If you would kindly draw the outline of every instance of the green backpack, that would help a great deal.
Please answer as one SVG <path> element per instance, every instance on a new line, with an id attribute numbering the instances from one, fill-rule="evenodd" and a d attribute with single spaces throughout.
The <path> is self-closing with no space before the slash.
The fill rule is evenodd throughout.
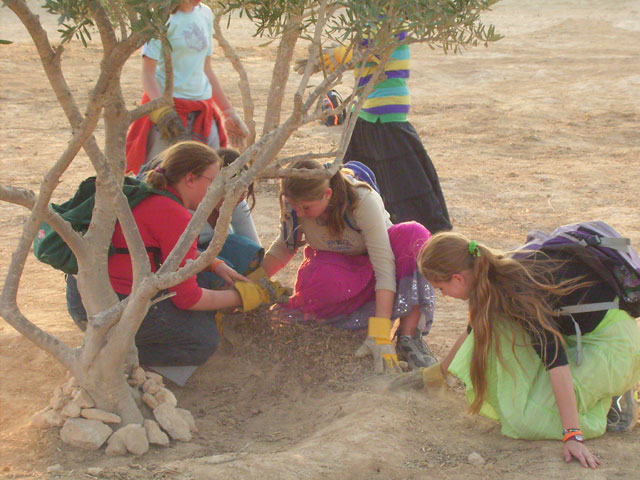
<path id="1" fill-rule="evenodd" d="M 43 221 L 33 243 L 33 251 L 36 258 L 41 261 L 68 274 L 77 274 L 78 270 L 77 260 L 69 247 L 52 227 Z M 50 207 L 64 219 L 70 223 L 73 229 L 83 234 L 88 230 L 91 221 L 95 200 L 95 177 L 89 177 L 82 182 L 71 199 L 59 205 L 51 203 Z M 166 196 L 180 203 L 179 198 L 167 191 L 154 189 L 145 182 L 126 175 L 124 179 L 123 190 L 131 209 L 150 195 L 154 194 Z M 117 253 L 128 253 L 128 249 L 110 246 L 109 255 Z M 147 251 L 153 252 L 157 264 L 159 264 L 159 247 L 147 247 Z"/>

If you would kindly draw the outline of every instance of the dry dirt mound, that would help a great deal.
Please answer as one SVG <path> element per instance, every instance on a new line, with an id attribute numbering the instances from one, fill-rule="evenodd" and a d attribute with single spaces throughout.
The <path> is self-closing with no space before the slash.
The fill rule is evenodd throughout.
<path id="1" fill-rule="evenodd" d="M 28 467 L 12 464 L 4 468 L 7 478 L 27 478 L 58 463 L 63 468 L 54 478 L 76 479 L 99 469 L 98 478 L 112 479 L 217 478 L 259 479 L 340 478 L 468 478 L 477 474 L 484 478 L 559 478 L 578 473 L 575 465 L 564 465 L 559 454 L 558 442 L 528 442 L 511 440 L 500 435 L 498 425 L 486 419 L 466 416 L 462 387 L 433 391 L 391 392 L 387 389 L 391 376 L 370 374 L 370 360 L 356 360 L 352 354 L 362 340 L 362 335 L 328 328 L 267 324 L 262 314 L 246 317 L 238 316 L 225 321 L 225 339 L 216 355 L 195 373 L 184 388 L 170 385 L 182 407 L 191 409 L 200 430 L 190 443 L 175 443 L 167 448 L 155 447 L 141 458 L 128 457 L 108 458 L 101 452 L 88 452 L 72 449 L 61 442 L 55 431 L 41 433 L 25 427 L 18 429 L 24 437 L 13 435 L 11 456 L 28 460 Z M 589 443 L 611 469 L 621 457 L 636 462 L 637 432 L 606 437 Z M 469 462 L 469 454 L 478 453 L 487 462 L 479 467 Z"/>

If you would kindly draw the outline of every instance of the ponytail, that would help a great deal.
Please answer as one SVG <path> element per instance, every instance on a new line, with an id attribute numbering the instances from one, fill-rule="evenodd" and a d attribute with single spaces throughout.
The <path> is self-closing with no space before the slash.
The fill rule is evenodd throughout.
<path id="1" fill-rule="evenodd" d="M 493 348 L 499 361 L 502 362 L 499 341 L 499 326 L 512 329 L 512 349 L 515 345 L 517 333 L 525 330 L 536 336 L 535 342 L 545 346 L 546 340 L 542 332 L 549 332 L 555 337 L 557 345 L 564 345 L 564 340 L 551 320 L 556 314 L 553 304 L 554 299 L 594 283 L 585 281 L 583 277 L 557 282 L 553 275 L 568 262 L 548 259 L 536 260 L 530 255 L 524 258 L 521 252 L 504 253 L 470 241 L 462 234 L 451 232 L 441 232 L 430 238 L 419 254 L 418 265 L 420 271 L 428 281 L 438 282 L 449 281 L 454 274 L 467 270 L 471 272 L 469 303 L 469 323 L 473 331 L 474 346 L 470 366 L 470 376 L 474 391 L 474 398 L 469 408 L 471 413 L 479 413 L 487 391 L 487 375 L 489 351 Z M 514 259 L 516 253 L 521 254 Z"/>
<path id="2" fill-rule="evenodd" d="M 192 173 L 198 175 L 204 172 L 210 165 L 214 164 L 221 165 L 221 161 L 219 157 L 213 149 L 207 145 L 196 141 L 184 141 L 173 145 L 161 153 L 159 157 L 160 161 L 155 168 L 147 172 L 145 181 L 154 188 L 160 190 L 166 190 L 168 186 L 174 186 L 188 173 Z"/>

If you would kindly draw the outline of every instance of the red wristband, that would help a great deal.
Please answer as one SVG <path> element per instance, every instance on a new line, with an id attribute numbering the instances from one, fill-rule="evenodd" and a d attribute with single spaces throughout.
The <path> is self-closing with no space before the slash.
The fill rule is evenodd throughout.
<path id="1" fill-rule="evenodd" d="M 564 433 L 562 441 L 564 443 L 571 439 L 573 439 L 577 441 L 582 443 L 583 441 L 583 433 L 578 429 L 570 429 Z"/>
<path id="2" fill-rule="evenodd" d="M 215 268 L 220 264 L 225 262 L 217 257 L 212 263 L 210 267 L 210 271 L 213 272 L 215 271 Z"/>

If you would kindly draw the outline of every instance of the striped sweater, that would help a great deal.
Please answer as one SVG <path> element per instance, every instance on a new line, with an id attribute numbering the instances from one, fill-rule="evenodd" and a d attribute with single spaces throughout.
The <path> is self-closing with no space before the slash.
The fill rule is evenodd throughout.
<path id="1" fill-rule="evenodd" d="M 365 101 L 358 117 L 373 124 L 379 120 L 382 123 L 395 122 L 406 122 L 410 106 L 410 96 L 407 83 L 410 73 L 410 54 L 409 45 L 401 45 L 395 49 L 386 65 L 383 79 L 377 83 Z M 375 58 L 369 60 L 364 66 L 360 65 L 356 67 L 355 74 L 362 75 L 357 88 L 363 88 L 370 80 L 378 64 Z M 406 33 L 404 32 L 398 35 L 400 42 L 406 38 Z"/>

